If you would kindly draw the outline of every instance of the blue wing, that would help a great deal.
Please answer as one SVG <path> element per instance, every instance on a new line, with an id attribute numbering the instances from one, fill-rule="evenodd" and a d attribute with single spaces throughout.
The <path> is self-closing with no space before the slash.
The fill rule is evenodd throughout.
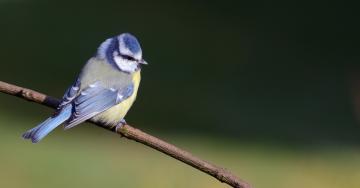
<path id="1" fill-rule="evenodd" d="M 65 130 L 81 123 L 121 102 L 129 97 L 133 94 L 134 86 L 131 84 L 125 87 L 116 90 L 112 88 L 106 88 L 99 82 L 90 85 L 82 91 L 80 91 L 80 82 L 78 79 L 67 91 L 64 96 L 57 110 L 54 115 L 46 120 L 42 123 L 35 127 L 29 130 L 23 134 L 23 138 L 27 139 L 31 139 L 33 143 L 39 142 L 42 139 L 54 129 L 61 124 L 66 121 Z"/>
<path id="2" fill-rule="evenodd" d="M 80 83 L 79 78 L 77 78 L 77 80 L 73 83 L 71 87 L 68 88 L 63 97 L 59 106 L 58 105 L 58 109 L 60 109 L 64 107 L 65 105 L 70 103 L 78 94 L 80 90 L 80 86 L 81 82 Z"/>
<path id="3" fill-rule="evenodd" d="M 108 88 L 104 87 L 101 82 L 97 82 L 82 90 L 71 102 L 73 105 L 73 111 L 72 115 L 67 122 L 65 129 L 71 128 L 81 123 L 102 112 L 118 104 L 132 95 L 134 88 L 133 84 L 131 84 L 126 87 L 120 89 Z"/>

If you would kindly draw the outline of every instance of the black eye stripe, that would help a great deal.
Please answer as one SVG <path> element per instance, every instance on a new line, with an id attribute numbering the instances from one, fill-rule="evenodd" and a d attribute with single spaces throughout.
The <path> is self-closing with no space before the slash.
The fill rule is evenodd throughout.
<path id="1" fill-rule="evenodd" d="M 123 57 L 125 59 L 129 60 L 136 61 L 136 59 L 130 56 L 126 55 L 121 55 L 121 57 Z"/>

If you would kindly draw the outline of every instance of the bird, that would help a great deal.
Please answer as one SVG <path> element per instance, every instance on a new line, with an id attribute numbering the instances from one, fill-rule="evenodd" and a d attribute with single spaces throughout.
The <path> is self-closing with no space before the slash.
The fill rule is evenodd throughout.
<path id="1" fill-rule="evenodd" d="M 142 49 L 136 37 L 129 33 L 123 33 L 105 40 L 98 48 L 94 56 L 87 61 L 80 72 L 74 83 L 68 88 L 53 115 L 35 127 L 29 130 L 21 136 L 25 139 L 30 139 L 34 144 L 41 140 L 59 125 L 64 124 L 64 129 L 67 130 L 85 121 L 90 119 L 101 123 L 105 126 L 111 129 L 117 129 L 122 127 L 126 122 L 124 118 L 134 102 L 136 98 L 141 78 L 141 66 L 149 64 L 142 58 Z"/>

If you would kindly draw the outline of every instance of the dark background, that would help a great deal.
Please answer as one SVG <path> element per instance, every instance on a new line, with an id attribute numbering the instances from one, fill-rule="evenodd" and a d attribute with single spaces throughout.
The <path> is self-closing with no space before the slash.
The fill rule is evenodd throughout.
<path id="1" fill-rule="evenodd" d="M 243 2 L 226 0 L 209 2 L 205 1 L 152 2 L 94 1 L 60 1 L 62 3 L 30 1 L 8 1 L 0 0 L 0 70 L 1 80 L 43 92 L 53 96 L 60 97 L 75 78 L 83 65 L 95 52 L 99 44 L 106 39 L 123 32 L 130 32 L 138 38 L 143 49 L 143 55 L 149 64 L 142 69 L 142 81 L 137 101 L 126 118 L 129 124 L 157 135 L 163 135 L 171 141 L 172 135 L 181 136 L 179 143 L 189 137 L 204 137 L 209 139 L 228 140 L 224 145 L 239 144 L 251 148 L 251 144 L 291 148 L 329 148 L 336 153 L 337 149 L 351 147 L 351 152 L 357 152 L 360 141 L 360 102 L 359 25 L 358 5 L 347 2 L 334 3 L 323 1 L 299 2 Z M 4 95 L 0 95 L 0 119 L 6 119 L 10 122 L 20 116 L 23 122 L 10 125 L 2 123 L 2 127 L 15 126 L 17 136 L 51 114 L 51 110 Z M 80 137 L 95 129 L 77 128 Z M 255 176 L 249 175 L 250 179 L 261 181 Z M 50 138 L 47 144 L 51 145 Z M 72 130 L 63 134 L 69 134 Z"/>

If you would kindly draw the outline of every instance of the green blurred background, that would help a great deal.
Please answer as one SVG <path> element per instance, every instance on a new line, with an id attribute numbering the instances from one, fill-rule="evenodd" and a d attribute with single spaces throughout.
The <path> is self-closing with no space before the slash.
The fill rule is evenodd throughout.
<path id="1" fill-rule="evenodd" d="M 346 2 L 336 4 L 324 1 L 274 2 L 202 1 L 155 2 L 143 1 L 70 1 L 52 2 L 29 0 L 0 0 L 0 79 L 59 97 L 72 82 L 87 59 L 92 56 L 100 43 L 107 38 L 123 32 L 131 32 L 140 40 L 145 58 L 149 63 L 142 71 L 143 78 L 138 99 L 126 119 L 128 123 L 188 150 L 205 159 L 228 168 L 258 188 L 343 187 L 360 188 L 360 86 L 359 43 L 356 39 L 360 31 L 357 5 Z M 12 97 L 0 94 L 0 187 L 158 187 L 228 187 L 212 178 L 158 152 L 88 124 L 64 132 L 58 129 L 41 143 L 34 145 L 21 139 L 19 135 L 51 115 L 51 109 Z"/>

